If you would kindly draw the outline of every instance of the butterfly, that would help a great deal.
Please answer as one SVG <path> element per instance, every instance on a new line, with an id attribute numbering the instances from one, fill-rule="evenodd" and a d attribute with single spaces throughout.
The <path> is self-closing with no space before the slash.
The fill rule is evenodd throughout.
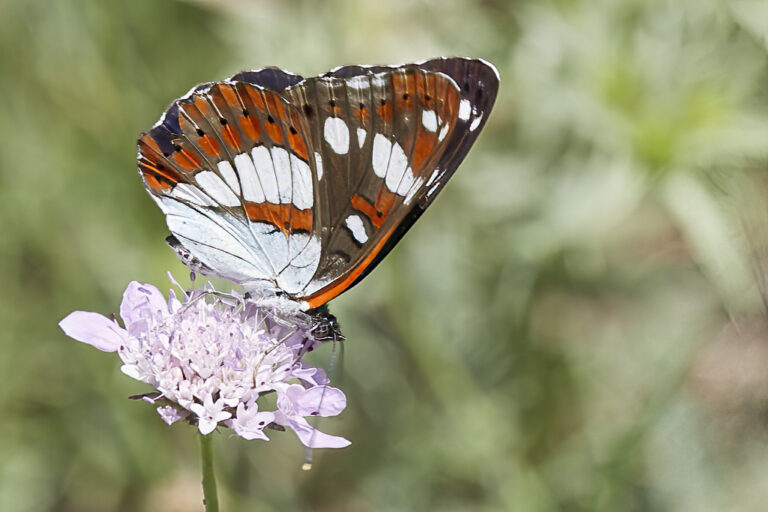
<path id="1" fill-rule="evenodd" d="M 431 203 L 461 163 L 486 122 L 497 95 L 499 78 L 494 67 L 481 59 L 439 58 L 420 63 L 395 66 L 344 66 L 308 79 L 274 67 L 242 72 L 222 81 L 199 84 L 184 96 L 174 101 L 156 124 L 138 138 L 138 171 L 148 192 L 165 215 L 171 245 L 185 264 L 197 272 L 237 282 L 250 292 L 286 296 L 305 310 L 316 310 L 364 278 L 396 244 Z"/>

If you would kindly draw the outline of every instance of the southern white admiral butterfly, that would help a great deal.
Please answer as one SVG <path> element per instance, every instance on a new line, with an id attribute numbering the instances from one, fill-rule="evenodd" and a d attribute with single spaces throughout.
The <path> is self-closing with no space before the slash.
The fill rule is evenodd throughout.
<path id="1" fill-rule="evenodd" d="M 381 261 L 436 197 L 466 155 L 487 120 L 498 91 L 499 77 L 492 65 L 479 59 L 439 58 L 421 63 L 390 67 L 343 66 L 318 77 L 303 78 L 274 67 L 240 73 L 224 81 L 201 84 L 173 103 L 153 128 L 138 138 L 138 168 L 147 190 L 163 212 L 170 232 L 169 243 L 191 269 L 242 284 L 246 290 L 265 297 L 285 295 L 304 310 L 317 309 L 358 282 Z"/>

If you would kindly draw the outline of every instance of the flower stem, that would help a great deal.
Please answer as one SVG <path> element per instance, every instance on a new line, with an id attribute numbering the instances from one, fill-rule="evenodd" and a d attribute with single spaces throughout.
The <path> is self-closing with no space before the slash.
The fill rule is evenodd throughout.
<path id="1" fill-rule="evenodd" d="M 202 481 L 205 510 L 207 512 L 219 512 L 219 507 L 216 483 L 215 479 L 213 461 L 212 439 L 210 435 L 201 435 L 200 436 L 202 461 Z"/>

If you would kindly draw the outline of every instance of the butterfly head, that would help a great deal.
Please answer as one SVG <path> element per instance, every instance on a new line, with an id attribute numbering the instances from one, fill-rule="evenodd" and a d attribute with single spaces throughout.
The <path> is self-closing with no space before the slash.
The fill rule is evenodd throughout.
<path id="1" fill-rule="evenodd" d="M 346 339 L 342 333 L 338 322 L 335 316 L 329 312 L 327 305 L 323 305 L 309 312 L 313 322 L 313 326 L 311 330 L 315 340 L 322 342 L 327 341 L 340 342 Z"/>

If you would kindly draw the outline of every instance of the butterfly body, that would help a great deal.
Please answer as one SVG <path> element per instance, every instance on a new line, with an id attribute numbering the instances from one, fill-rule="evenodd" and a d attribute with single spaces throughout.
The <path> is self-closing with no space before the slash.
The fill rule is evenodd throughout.
<path id="1" fill-rule="evenodd" d="M 138 169 L 148 191 L 163 212 L 172 235 L 168 241 L 189 268 L 240 283 L 255 294 L 284 296 L 306 309 L 318 308 L 359 281 L 379 263 L 434 199 L 464 157 L 486 121 L 498 89 L 498 77 L 492 66 L 478 59 L 448 58 L 394 67 L 345 66 L 308 79 L 274 68 L 242 72 L 225 81 L 202 84 L 174 102 L 153 129 L 139 137 Z"/>

